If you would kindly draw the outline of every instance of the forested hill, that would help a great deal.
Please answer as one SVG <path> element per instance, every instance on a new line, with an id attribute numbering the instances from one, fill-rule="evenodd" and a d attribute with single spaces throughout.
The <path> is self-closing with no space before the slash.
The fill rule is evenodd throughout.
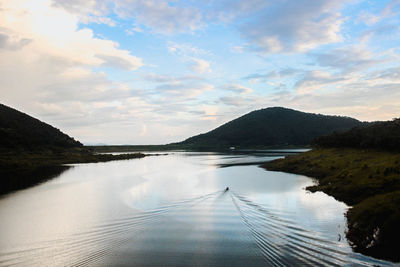
<path id="1" fill-rule="evenodd" d="M 200 147 L 207 147 L 224 148 L 232 146 L 243 148 L 291 146 L 300 146 L 307 145 L 316 137 L 329 134 L 335 131 L 344 131 L 356 126 L 364 125 L 364 123 L 350 117 L 330 116 L 303 112 L 281 107 L 273 107 L 254 111 L 227 123 L 207 133 L 191 137 L 180 143 L 182 144 Z"/>
<path id="2" fill-rule="evenodd" d="M 64 148 L 81 147 L 84 145 L 70 137 L 59 130 L 26 114 L 4 105 L 0 103 L 0 150 L 7 150 L 13 149 L 22 150 L 35 150 L 59 148 Z"/>
<path id="3" fill-rule="evenodd" d="M 396 151 L 400 152 L 400 119 L 395 119 L 391 121 L 377 122 L 365 127 L 355 127 L 345 132 L 339 133 L 334 133 L 328 136 L 322 136 L 317 138 L 313 141 L 313 145 L 323 147 L 340 147 L 359 148 L 366 149 L 370 148 L 375 149 L 392 151 Z"/>

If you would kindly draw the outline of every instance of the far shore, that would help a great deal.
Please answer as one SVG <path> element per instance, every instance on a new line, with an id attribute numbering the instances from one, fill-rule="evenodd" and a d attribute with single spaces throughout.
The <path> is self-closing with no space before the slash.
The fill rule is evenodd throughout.
<path id="1" fill-rule="evenodd" d="M 13 191 L 23 189 L 55 177 L 70 168 L 67 164 L 105 162 L 119 160 L 137 159 L 145 157 L 147 155 L 139 152 L 119 154 L 118 155 L 93 153 L 95 152 L 86 148 L 58 149 L 47 149 L 31 151 L 9 151 L 0 153 L 0 195 L 4 195 Z"/>

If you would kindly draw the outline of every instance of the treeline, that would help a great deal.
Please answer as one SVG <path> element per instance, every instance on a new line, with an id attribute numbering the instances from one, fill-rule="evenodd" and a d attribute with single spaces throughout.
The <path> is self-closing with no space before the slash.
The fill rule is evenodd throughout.
<path id="1" fill-rule="evenodd" d="M 81 143 L 63 133 L 58 129 L 26 114 L 4 105 L 0 103 L 0 150 L 8 150 L 12 149 L 28 151 L 48 149 L 61 149 L 79 147 L 83 146 Z"/>
<path id="2" fill-rule="evenodd" d="M 391 121 L 380 122 L 376 122 L 364 127 L 355 127 L 345 132 L 339 133 L 336 132 L 330 135 L 318 137 L 312 141 L 312 145 L 318 147 L 344 147 L 364 149 L 375 149 L 400 152 L 400 117 Z"/>

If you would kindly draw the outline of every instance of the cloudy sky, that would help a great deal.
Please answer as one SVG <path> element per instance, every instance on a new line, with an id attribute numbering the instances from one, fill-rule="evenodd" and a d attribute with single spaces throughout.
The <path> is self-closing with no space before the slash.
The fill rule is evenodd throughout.
<path id="1" fill-rule="evenodd" d="M 0 0 L 0 102 L 25 112 L 55 126 L 86 144 L 102 143 L 111 144 L 160 144 L 180 141 L 190 136 L 210 130 L 230 120 L 253 110 L 273 106 L 282 106 L 309 112 L 350 116 L 362 120 L 388 120 L 400 116 L 400 0 L 363 1 L 359 0 L 116 0 Z"/>

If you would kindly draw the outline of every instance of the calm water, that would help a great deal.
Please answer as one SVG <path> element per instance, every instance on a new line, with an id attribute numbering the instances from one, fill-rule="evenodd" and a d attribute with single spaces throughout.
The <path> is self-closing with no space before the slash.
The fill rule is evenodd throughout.
<path id="1" fill-rule="evenodd" d="M 121 266 L 175 266 L 186 265 L 205 266 L 210 265 L 235 266 L 297 266 L 301 265 L 342 266 L 369 266 L 390 264 L 352 252 L 345 238 L 346 225 L 344 216 L 347 206 L 322 193 L 307 193 L 303 188 L 313 183 L 311 179 L 303 176 L 274 172 L 268 172 L 254 165 L 235 165 L 267 161 L 279 157 L 279 153 L 275 151 L 246 155 L 234 155 L 211 153 L 194 153 L 176 152 L 168 155 L 114 162 L 76 165 L 52 180 L 32 188 L 11 194 L 0 199 L 0 265 L 57 266 Z M 223 192 L 228 185 L 231 190 Z"/>

